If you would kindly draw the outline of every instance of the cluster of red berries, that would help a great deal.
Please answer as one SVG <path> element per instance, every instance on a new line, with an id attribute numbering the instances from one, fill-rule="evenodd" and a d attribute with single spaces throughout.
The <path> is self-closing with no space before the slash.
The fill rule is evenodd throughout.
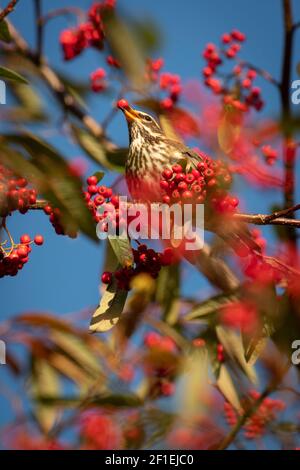
<path id="1" fill-rule="evenodd" d="M 98 69 L 91 73 L 90 75 L 91 87 L 94 92 L 98 93 L 104 91 L 107 87 L 107 82 L 105 81 L 106 75 L 106 71 L 102 68 L 98 68 Z"/>
<path id="2" fill-rule="evenodd" d="M 63 51 L 65 60 L 70 60 L 81 54 L 83 50 L 89 47 L 94 47 L 99 49 L 103 49 L 104 33 L 102 19 L 103 10 L 111 9 L 115 7 L 115 0 L 105 0 L 102 2 L 95 2 L 88 11 L 88 20 L 85 22 L 80 24 L 77 28 L 67 29 L 62 32 L 60 36 L 60 41 Z"/>
<path id="3" fill-rule="evenodd" d="M 265 251 L 267 242 L 265 238 L 263 238 L 261 230 L 257 229 L 259 228 L 255 228 L 251 230 L 251 235 L 253 240 L 259 247 L 262 253 Z"/>
<path id="4" fill-rule="evenodd" d="M 29 254 L 32 250 L 30 245 L 32 241 L 29 235 L 23 234 L 20 238 L 20 243 L 18 244 L 13 243 L 9 248 L 6 248 L 6 244 L 5 242 L 0 245 L 0 279 L 6 275 L 13 276 L 17 275 L 18 271 L 22 269 L 24 265 L 28 262 L 29 258 Z M 43 237 L 40 235 L 36 235 L 33 240 L 36 245 L 42 245 L 44 241 Z"/>
<path id="5" fill-rule="evenodd" d="M 165 352 L 169 352 L 173 353 L 177 351 L 177 349 L 176 345 L 173 340 L 173 339 L 168 336 L 163 336 L 155 332 L 151 331 L 152 332 L 147 332 L 144 336 L 144 344 L 147 348 L 151 349 L 155 348 Z"/>
<path id="6" fill-rule="evenodd" d="M 237 412 L 229 402 L 224 402 L 224 411 L 225 419 L 228 425 L 231 427 L 235 426 L 237 422 L 238 418 Z"/>
<path id="7" fill-rule="evenodd" d="M 257 73 L 256 71 L 241 63 L 237 63 L 224 80 L 219 73 L 219 68 L 223 63 L 225 59 L 235 59 L 241 48 L 241 44 L 245 39 L 245 35 L 239 31 L 235 30 L 230 33 L 225 33 L 221 39 L 221 44 L 219 47 L 212 43 L 207 44 L 203 53 L 203 56 L 207 63 L 203 69 L 204 83 L 216 94 L 222 94 L 224 97 L 224 103 L 229 104 L 241 111 L 247 111 L 249 107 L 253 107 L 258 111 L 262 108 L 263 104 L 261 97 L 261 90 L 257 87 L 253 86 L 253 81 L 256 77 Z M 232 78 L 234 82 L 232 89 L 227 88 Z M 236 91 L 239 87 L 238 96 Z"/>
<path id="8" fill-rule="evenodd" d="M 256 333 L 259 323 L 259 319 L 256 307 L 252 304 L 248 302 L 244 301 L 235 301 L 237 302 L 230 303 L 224 306 L 220 310 L 220 319 L 221 323 L 229 327 L 234 328 L 239 328 L 243 332 L 248 335 Z"/>
<path id="9" fill-rule="evenodd" d="M 247 423 L 243 426 L 245 438 L 250 439 L 260 438 L 264 433 L 268 423 L 275 419 L 277 414 L 285 409 L 285 403 L 279 399 L 273 399 L 266 397 L 256 411 L 246 422 Z M 225 418 L 229 426 L 234 426 L 239 416 L 230 403 L 226 402 L 224 404 L 224 410 Z M 254 390 L 249 391 L 250 403 L 245 403 L 245 409 L 260 398 L 260 393 Z"/>
<path id="10" fill-rule="evenodd" d="M 151 353 L 149 362 L 146 368 L 148 375 L 152 377 L 152 383 L 151 392 L 152 396 L 162 396 L 167 397 L 172 396 L 175 392 L 174 373 L 174 369 L 172 365 L 169 367 L 163 362 L 160 364 L 155 361 L 151 364 Z M 144 344 L 149 351 L 157 351 L 163 355 L 165 353 L 176 354 L 178 351 L 177 347 L 172 338 L 161 335 L 155 332 L 147 332 L 144 337 Z"/>
<path id="11" fill-rule="evenodd" d="M 216 349 L 217 356 L 217 360 L 219 363 L 223 363 L 225 361 L 225 357 L 224 346 L 220 343 L 218 343 Z"/>
<path id="12" fill-rule="evenodd" d="M 269 145 L 265 145 L 263 146 L 262 146 L 261 150 L 267 164 L 271 166 L 275 164 L 278 158 L 278 151 Z"/>
<path id="13" fill-rule="evenodd" d="M 49 216 L 49 220 L 53 227 L 57 235 L 67 235 L 71 238 L 76 238 L 77 236 L 77 232 L 72 230 L 73 231 L 69 230 L 67 233 L 61 222 L 62 218 L 62 216 L 61 212 L 59 208 L 53 208 L 49 203 L 45 205 L 43 209 L 45 214 Z"/>
<path id="14" fill-rule="evenodd" d="M 251 418 L 246 422 L 245 428 L 245 438 L 249 439 L 253 439 L 262 436 L 268 423 L 275 419 L 277 414 L 285 409 L 285 405 L 283 401 L 278 399 L 265 398 L 257 410 Z M 254 390 L 249 393 L 251 400 L 255 401 L 260 398 L 260 393 Z"/>
<path id="15" fill-rule="evenodd" d="M 100 179 L 95 175 L 87 177 L 87 189 L 84 193 L 84 197 L 89 209 L 93 216 L 95 222 L 99 223 L 104 222 L 101 226 L 101 231 L 106 232 L 108 231 L 108 219 L 111 219 L 111 224 L 115 227 L 117 235 L 126 222 L 125 217 L 119 211 L 119 196 L 113 194 L 112 189 L 106 186 L 98 184 Z M 101 205 L 102 210 L 102 214 L 98 213 L 98 209 Z"/>
<path id="16" fill-rule="evenodd" d="M 277 269 L 273 266 L 268 263 L 263 257 L 258 255 L 254 253 L 248 253 L 249 255 L 247 259 L 247 265 L 243 268 L 244 274 L 252 279 L 258 283 L 260 283 L 263 285 L 271 285 L 280 283 L 283 277 L 282 272 Z"/>
<path id="17" fill-rule="evenodd" d="M 119 289 L 130 290 L 131 286 L 131 282 L 134 277 L 142 273 L 148 274 L 155 279 L 157 277 L 162 266 L 166 266 L 172 264 L 174 260 L 174 254 L 172 248 L 167 248 L 161 253 L 149 248 L 144 244 L 139 246 L 137 250 L 133 249 L 134 264 L 131 266 L 121 268 L 113 273 L 109 272 L 104 272 L 101 279 L 104 284 L 110 284 L 114 278 Z"/>
<path id="18" fill-rule="evenodd" d="M 84 448 L 88 450 L 97 450 L 120 449 L 122 438 L 122 433 L 118 424 L 114 421 L 113 417 L 105 414 L 97 410 L 93 410 L 84 414 L 81 420 L 80 431 L 81 437 L 84 442 Z"/>
<path id="19" fill-rule="evenodd" d="M 36 204 L 37 194 L 35 189 L 28 187 L 28 182 L 26 178 L 16 176 L 11 170 L 1 165 L 0 168 L 0 216 L 5 217 L 17 209 L 20 213 L 25 214 L 29 210 L 30 206 Z"/>
<path id="20" fill-rule="evenodd" d="M 177 102 L 182 91 L 181 79 L 179 75 L 173 74 L 167 72 L 161 73 L 160 72 L 164 65 L 164 60 L 161 58 L 157 58 L 159 59 L 153 60 L 149 59 L 147 63 L 146 77 L 156 85 L 158 85 L 161 91 L 167 93 L 166 97 L 160 100 L 160 105 L 163 110 L 171 110 Z"/>
<path id="21" fill-rule="evenodd" d="M 232 178 L 227 168 L 223 162 L 219 160 L 213 160 L 208 156 L 201 154 L 202 161 L 197 164 L 197 168 L 189 171 L 185 171 L 182 165 L 178 164 L 173 165 L 172 168 L 166 168 L 162 173 L 160 184 L 162 191 L 163 189 L 162 201 L 167 204 L 180 203 L 178 204 L 191 203 L 195 203 L 202 204 L 207 201 L 214 210 L 220 213 L 233 213 L 239 204 L 238 198 L 229 196 L 227 190 L 232 182 Z"/>

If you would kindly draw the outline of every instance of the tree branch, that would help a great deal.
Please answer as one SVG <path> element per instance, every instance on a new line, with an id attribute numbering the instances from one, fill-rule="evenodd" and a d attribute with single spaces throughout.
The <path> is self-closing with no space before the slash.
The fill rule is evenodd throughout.
<path id="1" fill-rule="evenodd" d="M 7 7 L 3 9 L 0 13 L 0 21 L 4 20 L 4 18 L 10 14 L 14 9 L 19 0 L 11 0 L 7 6 Z"/>
<path id="2" fill-rule="evenodd" d="M 100 140 L 105 149 L 109 151 L 114 151 L 117 147 L 111 140 L 107 138 L 103 129 L 94 118 L 87 113 L 82 108 L 76 100 L 68 91 L 63 83 L 53 69 L 48 64 L 44 58 L 40 60 L 36 52 L 32 50 L 24 39 L 10 22 L 10 32 L 16 48 L 16 51 L 38 67 L 40 73 L 48 86 L 57 98 L 62 107 L 71 114 L 80 120 L 82 123 L 93 136 Z"/>
<path id="3" fill-rule="evenodd" d="M 269 216 L 265 214 L 248 214 L 238 213 L 233 215 L 233 219 L 246 223 L 250 223 L 256 225 L 280 225 L 288 227 L 296 228 L 296 227 L 300 228 L 300 220 L 295 220 L 293 219 L 280 217 L 269 220 L 268 219 Z"/>
<path id="4" fill-rule="evenodd" d="M 41 62 L 41 58 L 43 53 L 43 25 L 40 19 L 42 15 L 41 14 L 41 0 L 34 0 L 36 25 L 36 52 L 39 63 Z"/>

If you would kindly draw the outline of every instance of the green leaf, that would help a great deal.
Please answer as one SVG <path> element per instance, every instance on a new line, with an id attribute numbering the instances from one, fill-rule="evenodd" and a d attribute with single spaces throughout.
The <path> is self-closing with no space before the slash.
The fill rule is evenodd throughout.
<path id="1" fill-rule="evenodd" d="M 240 333 L 233 330 L 233 329 L 223 326 L 219 325 L 215 327 L 217 336 L 220 341 L 229 357 L 233 360 L 234 363 L 237 363 L 244 372 L 251 382 L 257 383 L 257 378 L 256 373 L 254 367 L 250 364 L 246 362 L 245 355 L 242 338 Z"/>
<path id="2" fill-rule="evenodd" d="M 131 245 L 129 240 L 127 236 L 123 238 L 119 237 L 113 237 L 109 236 L 108 239 L 117 259 L 121 265 L 127 267 L 132 265 L 134 261 L 133 256 Z"/>
<path id="3" fill-rule="evenodd" d="M 168 324 L 173 325 L 177 322 L 179 311 L 178 299 L 180 292 L 180 264 L 178 263 L 170 266 L 166 266 L 162 268 L 159 274 L 156 285 L 156 298 L 157 302 L 161 305 L 163 312 L 163 317 Z"/>
<path id="4" fill-rule="evenodd" d="M 93 175 L 94 176 L 97 178 L 98 183 L 102 180 L 105 174 L 105 173 L 100 171 L 96 171 Z"/>
<path id="5" fill-rule="evenodd" d="M 121 173 L 124 173 L 124 168 L 128 153 L 128 148 L 126 147 L 120 147 L 122 148 L 117 148 L 113 150 L 106 151 L 106 155 L 107 159 L 112 166 L 114 171 Z"/>
<path id="6" fill-rule="evenodd" d="M 260 286 L 260 288 L 248 286 L 244 291 L 244 294 L 247 300 L 255 306 L 259 315 L 261 325 L 258 327 L 256 332 L 250 336 L 243 333 L 243 342 L 246 360 L 249 364 L 253 365 L 256 361 L 266 345 L 268 338 L 273 335 L 276 330 L 280 330 L 282 337 L 282 317 L 278 308 L 283 304 L 278 302 L 276 291 L 273 286 Z"/>
<path id="7" fill-rule="evenodd" d="M 145 59 L 137 41 L 127 25 L 116 15 L 114 11 L 106 11 L 103 15 L 103 20 L 106 38 L 114 56 L 117 58 L 120 63 L 122 68 L 133 87 L 141 90 L 145 88 Z"/>
<path id="8" fill-rule="evenodd" d="M 46 114 L 43 107 L 43 103 L 39 94 L 36 89 L 31 86 L 22 83 L 16 82 L 11 82 L 10 86 L 10 90 L 14 97 L 17 104 L 9 107 L 7 113 L 7 119 L 14 122 L 19 121 L 23 122 L 26 121 L 26 125 L 29 121 L 38 122 L 46 122 L 50 119 Z"/>
<path id="9" fill-rule="evenodd" d="M 45 393 L 49 396 L 57 396 L 59 392 L 60 386 L 58 376 L 55 370 L 43 359 L 35 357 L 33 360 L 33 365 L 31 381 L 31 392 L 35 398 L 40 395 Z M 57 409 L 50 407 L 46 404 L 36 404 L 35 412 L 35 416 L 43 432 L 48 433 L 52 428 L 57 418 Z"/>
<path id="10" fill-rule="evenodd" d="M 95 332 L 104 332 L 109 330 L 118 323 L 123 310 L 128 293 L 127 291 L 118 289 L 115 279 L 105 290 L 102 296 L 99 307 L 97 308 L 92 317 L 90 325 L 90 331 Z"/>
<path id="11" fill-rule="evenodd" d="M 148 55 L 146 56 L 151 56 L 154 50 L 156 50 L 159 48 L 161 41 L 161 35 L 159 30 L 157 24 L 152 21 L 152 20 L 148 18 L 144 20 L 134 21 L 130 23 L 131 30 L 135 37 L 137 42 L 142 49 Z"/>
<path id="12" fill-rule="evenodd" d="M 79 127 L 72 124 L 71 129 L 76 140 L 79 145 L 86 153 L 90 157 L 104 168 L 106 168 L 110 170 L 114 170 L 119 172 L 123 172 L 123 167 L 125 162 L 124 158 L 120 159 L 119 163 L 118 158 L 119 150 L 117 149 L 114 151 L 107 152 L 105 148 L 100 139 L 96 139 L 94 136 L 84 129 Z M 113 160 L 110 159 L 115 159 L 115 163 Z"/>
<path id="13" fill-rule="evenodd" d="M 28 84 L 28 81 L 22 76 L 18 73 L 8 68 L 1 66 L 0 69 L 0 77 L 4 78 L 5 79 L 14 81 L 25 84 Z"/>
<path id="14" fill-rule="evenodd" d="M 0 40 L 5 42 L 7 43 L 11 42 L 11 36 L 8 27 L 7 23 L 5 20 L 1 20 L 3 21 L 0 21 Z"/>
<path id="15" fill-rule="evenodd" d="M 78 365 L 85 371 L 96 378 L 102 375 L 101 367 L 98 361 L 87 345 L 81 339 L 76 337 L 75 335 L 59 331 L 52 331 L 49 336 L 50 338 L 55 344 L 58 347 Z"/>
<path id="16" fill-rule="evenodd" d="M 184 419 L 193 419 L 197 414 L 201 413 L 201 409 L 204 397 L 206 397 L 208 392 L 208 353 L 206 348 L 194 349 L 187 353 L 182 368 L 184 372 L 182 376 L 183 384 L 182 389 L 181 404 L 180 408 L 182 411 Z"/>
<path id="17" fill-rule="evenodd" d="M 143 403 L 139 397 L 133 394 L 96 394 L 91 396 L 89 400 L 87 400 L 84 407 L 102 406 L 125 407 L 137 407 L 142 405 Z M 36 398 L 40 401 L 40 402 L 49 406 L 78 407 L 78 405 L 81 405 L 82 399 L 77 397 L 72 397 L 50 396 L 47 394 L 42 394 Z"/>
<path id="18" fill-rule="evenodd" d="M 240 134 L 241 128 L 240 121 L 236 118 L 240 111 L 229 109 L 225 111 L 221 119 L 219 124 L 217 133 L 219 146 L 224 153 L 229 154 L 232 150 Z"/>
<path id="19" fill-rule="evenodd" d="M 235 387 L 231 377 L 227 368 L 223 363 L 220 367 L 219 374 L 217 381 L 217 385 L 220 391 L 229 403 L 237 410 L 241 410 L 241 406 L 239 398 Z"/>
<path id="20" fill-rule="evenodd" d="M 238 294 L 219 294 L 205 301 L 200 304 L 195 306 L 191 311 L 184 316 L 184 321 L 190 321 L 205 320 L 210 317 L 216 314 L 220 308 L 229 303 L 236 301 L 238 298 Z"/>

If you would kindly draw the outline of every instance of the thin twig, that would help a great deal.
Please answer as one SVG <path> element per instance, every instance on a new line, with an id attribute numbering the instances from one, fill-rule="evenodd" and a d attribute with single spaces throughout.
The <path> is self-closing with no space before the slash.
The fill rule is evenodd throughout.
<path id="1" fill-rule="evenodd" d="M 246 61 L 238 61 L 238 64 L 242 66 L 246 67 L 255 71 L 259 75 L 274 85 L 278 88 L 280 87 L 280 82 L 273 77 L 269 72 Z"/>
<path id="2" fill-rule="evenodd" d="M 62 15 L 73 15 L 77 16 L 79 20 L 81 20 L 85 19 L 85 14 L 81 8 L 69 6 L 70 7 L 64 7 L 53 10 L 49 12 L 45 15 L 39 18 L 39 20 L 40 24 L 44 24 L 48 22 L 50 20 Z"/>
<path id="3" fill-rule="evenodd" d="M 268 215 L 270 216 L 266 216 L 266 220 L 269 222 L 280 217 L 288 215 L 300 209 L 300 203 L 289 208 L 274 212 L 275 213 Z"/>
<path id="4" fill-rule="evenodd" d="M 0 21 L 1 21 L 13 11 L 15 7 L 19 0 L 11 0 L 7 6 L 7 7 L 3 9 L 0 13 Z"/>
<path id="5" fill-rule="evenodd" d="M 296 228 L 300 228 L 300 220 L 279 217 L 272 220 L 268 220 L 268 215 L 264 214 L 250 214 L 238 213 L 233 215 L 233 219 L 246 223 L 257 225 L 279 225 Z"/>

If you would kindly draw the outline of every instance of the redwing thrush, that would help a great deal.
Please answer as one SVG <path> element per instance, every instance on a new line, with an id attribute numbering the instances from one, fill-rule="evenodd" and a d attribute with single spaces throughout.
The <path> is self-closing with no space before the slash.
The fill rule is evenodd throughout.
<path id="1" fill-rule="evenodd" d="M 170 167 L 176 163 L 183 163 L 191 169 L 197 167 L 197 165 L 202 159 L 200 155 L 183 144 L 166 136 L 160 126 L 152 116 L 143 112 L 131 108 L 125 100 L 120 100 L 118 104 L 119 108 L 123 111 L 127 121 L 129 133 L 129 150 L 125 165 L 126 182 L 130 193 L 134 201 L 145 202 L 161 202 L 162 198 L 162 190 L 160 186 L 161 174 L 165 168 Z M 242 242 L 250 248 L 260 252 L 260 249 L 251 237 L 246 227 L 236 223 L 227 224 L 226 227 L 218 226 L 211 219 L 210 214 L 205 214 L 205 229 L 215 232 L 231 245 Z"/>

